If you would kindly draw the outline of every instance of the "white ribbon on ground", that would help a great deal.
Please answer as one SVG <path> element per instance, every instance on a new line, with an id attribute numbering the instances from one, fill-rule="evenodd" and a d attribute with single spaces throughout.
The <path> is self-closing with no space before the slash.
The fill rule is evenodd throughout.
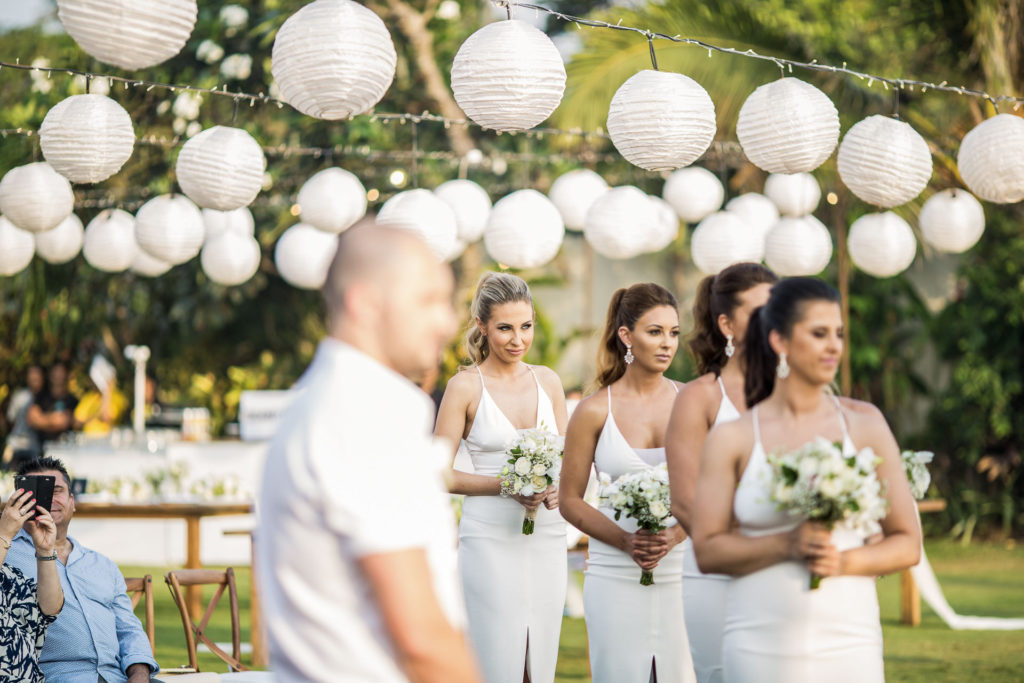
<path id="1" fill-rule="evenodd" d="M 950 605 L 946 599 L 924 551 L 922 547 L 920 563 L 910 570 L 922 598 L 937 615 L 949 626 L 955 630 L 1017 630 L 1024 629 L 1024 618 L 1009 618 L 966 616 L 957 614 Z"/>

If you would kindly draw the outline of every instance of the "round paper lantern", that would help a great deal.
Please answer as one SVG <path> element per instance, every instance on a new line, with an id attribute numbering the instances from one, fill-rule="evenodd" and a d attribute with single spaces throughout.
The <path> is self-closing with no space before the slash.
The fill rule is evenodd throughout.
<path id="1" fill-rule="evenodd" d="M 275 264 L 281 277 L 294 287 L 305 289 L 318 289 L 324 285 L 331 262 L 337 250 L 338 238 L 336 234 L 326 232 L 304 223 L 299 223 L 287 229 L 280 237 L 275 248 Z"/>
<path id="2" fill-rule="evenodd" d="M 552 185 L 548 193 L 549 197 L 558 209 L 563 219 L 566 229 L 580 231 L 584 229 L 587 213 L 594 201 L 608 191 L 608 186 L 605 180 L 594 171 L 587 169 L 576 169 L 559 176 Z"/>
<path id="3" fill-rule="evenodd" d="M 254 276 L 259 267 L 261 255 L 259 243 L 252 236 L 232 231 L 226 231 L 215 237 L 202 248 L 200 258 L 202 269 L 212 281 L 225 286 L 236 286 L 248 281 Z"/>
<path id="4" fill-rule="evenodd" d="M 418 234 L 437 256 L 441 260 L 447 259 L 455 252 L 458 232 L 455 213 L 449 206 L 430 191 L 425 189 L 413 189 L 396 194 L 383 204 L 376 218 L 376 224 L 408 230 Z"/>
<path id="5" fill-rule="evenodd" d="M 982 199 L 996 203 L 1014 203 L 1024 199 L 1024 120 L 1013 114 L 999 114 L 982 122 L 966 134 L 962 141 L 957 159 L 960 174 L 969 190 Z"/>
<path id="6" fill-rule="evenodd" d="M 985 228 L 985 217 L 981 203 L 972 195 L 964 190 L 948 189 L 935 194 L 924 203 L 919 216 L 919 223 L 925 241 L 939 251 L 951 253 L 961 253 L 971 248 L 980 238 Z"/>
<path id="7" fill-rule="evenodd" d="M 183 192 L 199 206 L 224 211 L 232 210 L 246 206 L 253 200 L 262 188 L 266 162 L 262 149 L 257 141 L 243 129 L 221 126 L 214 126 L 195 135 L 183 145 L 176 163 L 177 180 Z"/>
<path id="8" fill-rule="evenodd" d="M 720 211 L 707 216 L 699 223 L 691 238 L 691 252 L 695 265 L 704 273 L 712 275 L 732 264 L 744 262 L 758 262 L 764 257 L 764 243 L 757 231 L 749 226 L 735 213 Z"/>
<path id="9" fill-rule="evenodd" d="M 172 265 L 164 261 L 162 261 L 152 256 L 143 250 L 137 248 L 135 257 L 130 267 L 134 273 L 147 277 L 157 277 L 162 275 L 171 269 Z"/>
<path id="10" fill-rule="evenodd" d="M 135 236 L 139 246 L 153 256 L 172 265 L 176 265 L 186 262 L 198 254 L 205 238 L 205 228 L 201 212 L 188 198 L 181 195 L 161 195 L 149 201 L 140 208 L 136 215 Z"/>
<path id="11" fill-rule="evenodd" d="M 931 154 L 926 141 L 907 123 L 885 116 L 873 115 L 855 124 L 845 135 L 838 151 L 837 168 L 842 181 L 858 197 L 868 203 L 885 209 L 911 201 L 924 190 L 931 176 L 932 168 Z"/>
<path id="12" fill-rule="evenodd" d="M 652 253 L 660 251 L 670 245 L 677 239 L 679 231 L 679 219 L 675 211 L 670 204 L 661 198 L 654 196 L 648 196 L 649 201 L 653 203 L 658 220 L 652 233 L 644 248 L 644 253 Z"/>
<path id="13" fill-rule="evenodd" d="M 848 248 L 852 263 L 865 272 L 879 278 L 891 277 L 905 270 L 913 261 L 916 254 L 917 243 L 910 224 L 890 211 L 867 214 L 857 219 L 850 227 L 848 239 Z"/>
<path id="14" fill-rule="evenodd" d="M 462 244 L 461 252 L 467 244 L 479 240 L 482 236 L 492 208 L 490 197 L 484 189 L 475 182 L 463 179 L 455 179 L 441 184 L 434 190 L 434 194 L 448 205 L 455 214 L 459 240 Z"/>
<path id="15" fill-rule="evenodd" d="M 559 105 L 565 88 L 566 74 L 562 59 L 556 47 L 545 33 L 521 20 L 507 20 L 489 24 L 475 32 L 460 47 L 452 64 L 451 83 L 455 100 L 469 118 L 484 128 L 505 131 L 525 130 L 533 127 L 545 120 Z"/>
<path id="16" fill-rule="evenodd" d="M 11 276 L 21 271 L 28 266 L 32 259 L 35 249 L 35 244 L 32 233 L 19 228 L 9 221 L 6 217 L 0 216 L 0 276 Z"/>
<path id="17" fill-rule="evenodd" d="M 232 232 L 247 236 L 255 236 L 255 224 L 251 211 L 246 207 L 228 211 L 219 211 L 211 209 L 202 209 L 202 215 L 204 226 L 204 243 L 208 243 L 224 232 Z"/>
<path id="18" fill-rule="evenodd" d="M 765 196 L 757 193 L 746 193 L 730 200 L 726 205 L 726 211 L 736 214 L 755 232 L 760 235 L 762 240 L 768 232 L 778 221 L 780 216 L 779 211 L 775 204 Z"/>
<path id="19" fill-rule="evenodd" d="M 664 185 L 662 196 L 675 210 L 680 219 L 687 223 L 696 223 L 721 208 L 725 193 L 724 188 L 718 178 L 712 172 L 700 167 L 679 169 L 671 174 Z"/>
<path id="20" fill-rule="evenodd" d="M 73 259 L 82 249 L 84 238 L 84 230 L 82 222 L 73 212 L 56 227 L 48 231 L 34 234 L 35 240 L 35 251 L 46 261 L 53 264 L 65 263 Z"/>
<path id="21" fill-rule="evenodd" d="M 613 143 L 622 156 L 635 165 L 651 171 L 670 170 L 688 166 L 704 154 L 713 140 L 716 130 L 716 121 L 714 105 L 709 95 L 696 81 L 682 74 L 664 71 L 644 70 L 629 78 L 616 92 L 611 102 L 607 122 L 607 128 Z"/>
<path id="22" fill-rule="evenodd" d="M 103 211 L 91 220 L 84 231 L 83 254 L 86 261 L 96 269 L 107 272 L 119 272 L 131 267 L 138 251 L 135 233 L 135 218 L 129 213 L 119 209 L 109 209 Z"/>
<path id="23" fill-rule="evenodd" d="M 32 232 L 44 232 L 57 226 L 71 213 L 74 205 L 74 195 L 70 184 L 66 178 L 55 171 L 47 162 L 36 162 L 10 169 L 0 181 L 0 212 L 19 228 Z"/>
<path id="24" fill-rule="evenodd" d="M 365 187 L 356 176 L 347 170 L 332 167 L 320 171 L 309 178 L 300 189 L 297 200 L 302 221 L 327 232 L 340 233 L 350 227 L 365 215 L 367 207 L 367 199 Z"/>
<path id="25" fill-rule="evenodd" d="M 737 136 L 746 156 L 758 167 L 771 173 L 795 173 L 812 171 L 828 159 L 838 142 L 840 127 L 838 113 L 832 101 L 816 87 L 796 78 L 788 77 L 760 86 L 744 102 L 737 120 Z"/>
<path id="26" fill-rule="evenodd" d="M 393 81 L 397 58 L 391 36 L 381 19 L 372 11 L 352 0 L 317 0 L 304 6 L 287 19 L 278 32 L 273 45 L 271 70 L 283 100 L 299 111 L 315 118 L 333 120 L 349 118 L 366 112 L 379 102 Z"/>
<path id="27" fill-rule="evenodd" d="M 773 202 L 782 216 L 791 217 L 800 217 L 811 214 L 817 207 L 821 196 L 821 190 L 817 180 L 810 173 L 799 173 L 795 174 L 772 174 L 765 180 L 764 195 Z"/>
<path id="28" fill-rule="evenodd" d="M 57 0 L 58 16 L 66 31 L 86 53 L 102 62 L 129 70 L 143 69 L 160 63 L 178 54 L 190 37 L 197 18 L 197 0 Z"/>
<path id="29" fill-rule="evenodd" d="M 51 108 L 43 120 L 39 131 L 40 145 L 44 157 L 57 172 L 76 183 L 96 183 L 116 173 L 131 156 L 136 141 L 131 118 L 123 107 L 105 95 L 97 94 L 84 94 L 69 97 Z"/>
<path id="30" fill-rule="evenodd" d="M 500 264 L 519 269 L 539 267 L 549 262 L 557 255 L 564 237 L 564 225 L 557 207 L 544 195 L 534 189 L 524 189 L 513 192 L 495 203 L 484 234 L 484 243 L 487 253 Z"/>
<path id="31" fill-rule="evenodd" d="M 816 275 L 826 268 L 831 258 L 832 250 L 832 240 L 827 228 L 816 218 L 810 215 L 796 218 L 784 217 L 769 231 L 765 241 L 765 263 L 779 276 L 803 276 Z"/>
<path id="32" fill-rule="evenodd" d="M 654 235 L 659 229 L 662 219 L 655 205 L 644 192 L 633 186 L 621 186 L 610 189 L 593 203 L 588 212 L 583 236 L 597 253 L 612 259 L 627 259 L 643 253 L 655 239 Z"/>

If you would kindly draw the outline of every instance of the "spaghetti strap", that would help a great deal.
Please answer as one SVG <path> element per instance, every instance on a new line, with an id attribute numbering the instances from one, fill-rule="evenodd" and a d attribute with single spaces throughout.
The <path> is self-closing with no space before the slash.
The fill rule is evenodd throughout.
<path id="1" fill-rule="evenodd" d="M 485 389 L 485 385 L 482 373 L 479 366 L 476 366 L 475 369 L 477 370 L 481 385 L 482 388 Z"/>
<path id="2" fill-rule="evenodd" d="M 754 406 L 752 410 L 753 425 L 753 429 L 755 438 L 755 447 L 761 444 L 761 439 L 759 427 L 758 410 L 758 406 Z"/>
<path id="3" fill-rule="evenodd" d="M 679 389 L 676 383 L 677 382 L 671 381 L 673 380 L 668 380 L 670 383 L 676 394 L 679 394 Z"/>
<path id="4" fill-rule="evenodd" d="M 611 413 L 612 404 L 611 399 L 610 386 L 609 386 L 607 387 L 606 387 L 608 402 L 608 411 L 610 415 Z"/>
<path id="5" fill-rule="evenodd" d="M 724 399 L 728 399 L 728 396 L 724 386 L 724 383 L 720 374 L 716 379 L 721 391 L 722 395 Z"/>
<path id="6" fill-rule="evenodd" d="M 832 398 L 836 406 L 839 417 L 840 424 L 844 440 L 844 443 L 853 443 L 849 436 L 846 420 L 842 410 L 841 404 L 838 397 L 833 394 Z"/>

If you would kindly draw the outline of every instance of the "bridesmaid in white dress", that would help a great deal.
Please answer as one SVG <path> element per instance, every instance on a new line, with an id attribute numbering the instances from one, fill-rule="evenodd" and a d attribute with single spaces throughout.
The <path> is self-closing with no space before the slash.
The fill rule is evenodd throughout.
<path id="1" fill-rule="evenodd" d="M 657 534 L 640 531 L 632 518 L 613 519 L 613 512 L 605 507 L 595 509 L 582 500 L 592 467 L 614 478 L 665 462 L 664 435 L 678 385 L 664 376 L 678 347 L 679 323 L 676 299 L 662 286 L 647 283 L 619 290 L 612 297 L 598 361 L 599 391 L 582 401 L 574 412 L 567 434 L 561 484 L 561 507 L 566 520 L 591 537 L 584 583 L 584 611 L 588 634 L 591 671 L 594 683 L 681 683 L 695 680 L 687 643 L 682 600 L 682 531 L 672 518 L 667 529 Z M 653 569 L 654 585 L 639 584 L 643 569 Z"/>
<path id="2" fill-rule="evenodd" d="M 533 341 L 534 313 L 529 287 L 520 277 L 503 273 L 487 273 L 479 282 L 473 304 L 473 322 L 467 337 L 467 349 L 475 365 L 455 375 L 448 384 L 440 406 L 435 433 L 457 445 L 463 438 L 472 459 L 474 474 L 452 469 L 450 491 L 465 495 L 459 529 L 459 568 L 468 616 L 468 630 L 487 683 L 549 683 L 554 679 L 567 582 L 566 527 L 557 509 L 559 493 L 556 486 L 529 497 L 501 497 L 498 474 L 507 461 L 505 449 L 520 429 L 536 428 L 564 434 L 567 418 L 564 393 L 559 377 L 547 367 L 526 365 L 522 360 Z M 522 524 L 526 510 L 538 510 L 533 535 L 523 535 Z"/>
<path id="3" fill-rule="evenodd" d="M 729 266 L 716 275 L 707 277 L 699 284 L 693 309 L 694 329 L 687 344 L 701 376 L 685 385 L 675 402 L 666 437 L 666 451 L 674 515 L 689 534 L 701 451 L 708 432 L 715 425 L 738 418 L 746 406 L 743 396 L 744 379 L 742 359 L 742 343 L 750 314 L 767 301 L 769 292 L 777 277 L 762 264 L 742 263 Z M 691 539 L 683 541 L 683 591 L 684 617 L 698 683 L 722 683 L 721 641 L 724 624 L 727 575 L 703 574 L 697 566 Z"/>
<path id="4" fill-rule="evenodd" d="M 723 648 L 724 680 L 728 683 L 883 682 L 884 678 L 882 639 L 874 577 L 911 567 L 919 560 L 920 536 L 916 511 L 893 435 L 880 412 L 868 403 L 836 398 L 827 390 L 836 373 L 843 348 L 843 325 L 837 292 L 825 283 L 814 278 L 791 278 L 774 285 L 768 303 L 751 316 L 745 341 L 746 371 L 745 396 L 752 409 L 737 420 L 716 426 L 708 436 L 702 456 L 693 521 L 693 542 L 701 571 L 729 574 Z M 776 509 L 769 497 L 770 470 L 765 453 L 793 451 L 819 435 L 843 444 L 845 453 L 869 446 L 882 460 L 877 472 L 886 487 L 890 512 L 882 522 L 881 540 L 870 544 L 850 530 L 838 528 L 831 534 L 821 525 L 795 519 Z M 817 591 L 808 590 L 810 572 L 826 577 Z"/>

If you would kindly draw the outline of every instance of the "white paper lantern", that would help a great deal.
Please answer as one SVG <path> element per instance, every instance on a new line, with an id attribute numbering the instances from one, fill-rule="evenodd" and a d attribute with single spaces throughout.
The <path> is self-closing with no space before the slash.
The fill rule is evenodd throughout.
<path id="1" fill-rule="evenodd" d="M 176 265 L 186 262 L 198 254 L 205 238 L 205 228 L 201 212 L 188 198 L 181 195 L 161 195 L 149 201 L 140 208 L 136 215 L 135 235 L 139 246 L 157 259 Z"/>
<path id="2" fill-rule="evenodd" d="M 660 251 L 670 245 L 677 239 L 679 231 L 679 218 L 672 206 L 660 197 L 648 196 L 649 201 L 653 203 L 658 220 L 655 225 L 655 229 L 651 234 L 649 240 L 643 249 L 644 253 L 652 253 Z"/>
<path id="3" fill-rule="evenodd" d="M 709 171 L 700 167 L 692 167 L 678 170 L 671 174 L 664 185 L 662 196 L 675 210 L 680 219 L 687 223 L 696 223 L 720 209 L 725 195 L 724 187 L 717 177 Z"/>
<path id="4" fill-rule="evenodd" d="M 500 264 L 519 269 L 540 267 L 552 260 L 557 254 L 564 238 L 564 224 L 557 208 L 546 196 L 533 189 L 524 189 L 513 192 L 495 203 L 484 235 L 484 243 L 487 253 Z"/>
<path id="5" fill-rule="evenodd" d="M 190 37 L 197 18 L 197 0 L 57 0 L 58 16 L 66 31 L 86 53 L 102 62 L 130 70 L 142 69 L 156 65 L 178 54 Z"/>
<path id="6" fill-rule="evenodd" d="M 767 177 L 764 188 L 764 195 L 773 202 L 782 216 L 789 217 L 800 217 L 811 214 L 818 206 L 821 196 L 821 188 L 814 176 L 808 173 L 798 173 L 796 174 L 772 174 Z"/>
<path id="7" fill-rule="evenodd" d="M 0 276 L 11 276 L 21 271 L 28 266 L 32 259 L 35 249 L 35 244 L 32 233 L 21 229 L 16 226 L 5 217 L 0 216 Z"/>
<path id="8" fill-rule="evenodd" d="M 317 0 L 304 6 L 287 19 L 278 32 L 273 45 L 271 70 L 283 100 L 302 113 L 321 119 L 335 120 L 349 118 L 366 112 L 379 102 L 393 81 L 397 58 L 391 36 L 383 22 L 374 12 L 351 0 Z"/>
<path id="9" fill-rule="evenodd" d="M 141 249 L 137 248 L 135 257 L 130 267 L 134 273 L 147 277 L 158 277 L 166 273 L 172 268 L 172 264 L 166 262 L 156 258 Z"/>
<path id="10" fill-rule="evenodd" d="M 611 102 L 607 122 L 607 128 L 613 143 L 622 156 L 635 165 L 651 171 L 669 170 L 688 166 L 704 154 L 713 140 L 716 132 L 716 121 L 714 105 L 709 95 L 696 81 L 682 74 L 665 71 L 644 70 L 629 78 L 616 92 Z"/>
<path id="11" fill-rule="evenodd" d="M 81 251 L 84 240 L 84 230 L 82 222 L 73 212 L 56 227 L 48 231 L 34 234 L 36 252 L 46 261 L 53 264 L 65 263 L 73 259 Z"/>
<path id="12" fill-rule="evenodd" d="M 629 259 L 642 253 L 655 241 L 662 219 L 655 205 L 644 192 L 633 186 L 621 186 L 610 189 L 593 203 L 588 212 L 583 236 L 597 253 L 611 259 Z"/>
<path id="13" fill-rule="evenodd" d="M 816 218 L 810 215 L 801 217 L 783 217 L 769 232 L 765 241 L 765 263 L 779 276 L 806 276 L 818 274 L 826 268 L 831 258 L 832 250 L 832 240 L 827 228 Z"/>
<path id="14" fill-rule="evenodd" d="M 305 289 L 318 289 L 324 285 L 330 265 L 337 250 L 338 236 L 318 229 L 307 224 L 299 223 L 287 229 L 280 237 L 275 248 L 275 264 L 281 277 L 294 287 Z"/>
<path id="15" fill-rule="evenodd" d="M 858 268 L 871 275 L 881 278 L 891 277 L 907 269 L 913 261 L 916 254 L 917 243 L 911 227 L 905 220 L 890 211 L 867 214 L 857 219 L 850 227 L 848 239 L 848 247 L 851 260 Z"/>
<path id="16" fill-rule="evenodd" d="M 203 246 L 200 255 L 201 268 L 212 281 L 225 286 L 237 286 L 251 279 L 259 268 L 261 253 L 259 244 L 254 237 L 236 232 L 225 231 Z"/>
<path id="17" fill-rule="evenodd" d="M 911 201 L 924 190 L 932 174 L 932 161 L 927 142 L 907 123 L 885 116 L 873 115 L 855 124 L 844 136 L 837 155 L 837 169 L 844 184 L 863 201 L 884 208 L 889 208 Z"/>
<path id="18" fill-rule="evenodd" d="M 984 211 L 980 202 L 968 192 L 960 189 L 948 189 L 937 193 L 927 200 L 922 207 L 919 217 L 919 224 L 925 241 L 940 251 L 950 253 L 962 253 L 976 244 L 984 231 L 985 223 Z"/>
<path id="19" fill-rule="evenodd" d="M 771 228 L 778 222 L 780 216 L 779 211 L 775 204 L 765 196 L 757 193 L 745 193 L 730 200 L 725 207 L 726 211 L 736 214 L 746 223 L 751 230 L 761 235 L 763 239 Z"/>
<path id="20" fill-rule="evenodd" d="M 109 209 L 103 211 L 91 220 L 84 231 L 83 254 L 86 261 L 96 269 L 107 272 L 119 272 L 128 269 L 133 263 L 139 250 L 137 244 L 135 234 L 135 219 L 131 214 L 119 209 Z"/>
<path id="21" fill-rule="evenodd" d="M 748 225 L 735 213 L 720 211 L 707 216 L 699 223 L 691 238 L 691 252 L 694 263 L 704 273 L 712 275 L 732 264 L 744 262 L 758 262 L 764 257 L 764 241 L 759 232 Z"/>
<path id="22" fill-rule="evenodd" d="M 525 130 L 540 124 L 558 107 L 565 89 L 566 73 L 562 59 L 556 47 L 545 33 L 522 20 L 509 20 L 492 23 L 476 31 L 460 47 L 452 64 L 451 83 L 455 100 L 469 118 L 484 128 L 505 131 Z"/>
<path id="23" fill-rule="evenodd" d="M 425 189 L 413 189 L 396 194 L 383 204 L 376 218 L 376 224 L 412 231 L 419 235 L 441 261 L 447 259 L 455 252 L 458 233 L 455 213 L 449 206 L 430 191 Z"/>
<path id="24" fill-rule="evenodd" d="M 36 162 L 10 169 L 0 181 L 0 212 L 19 228 L 32 232 L 44 232 L 57 226 L 71 213 L 74 205 L 74 194 L 70 184 L 66 178 L 55 171 L 47 162 Z"/>
<path id="25" fill-rule="evenodd" d="M 195 135 L 184 144 L 179 154 L 176 164 L 177 179 L 182 191 L 200 207 L 228 211 L 247 206 L 256 196 L 262 188 L 266 162 L 262 149 L 257 141 L 243 129 L 221 126 L 214 126 Z"/>
<path id="26" fill-rule="evenodd" d="M 126 110 L 109 97 L 99 94 L 72 95 L 48 110 L 39 130 L 40 146 L 44 157 L 57 172 L 76 183 L 93 183 L 101 181 L 118 172 L 131 156 L 136 141 L 131 118 Z"/>
<path id="27" fill-rule="evenodd" d="M 300 189 L 297 200 L 302 221 L 327 232 L 340 233 L 353 225 L 366 214 L 367 198 L 365 187 L 355 175 L 344 169 L 332 167 L 320 171 L 309 178 Z"/>
<path id="28" fill-rule="evenodd" d="M 590 169 L 576 169 L 559 176 L 552 185 L 548 193 L 549 197 L 561 213 L 566 229 L 577 231 L 582 231 L 585 225 L 587 213 L 594 201 L 608 191 L 608 183 L 599 175 Z"/>
<path id="29" fill-rule="evenodd" d="M 996 203 L 1014 203 L 1024 199 L 1024 120 L 1014 114 L 999 114 L 982 122 L 965 135 L 961 144 L 957 159 L 960 174 L 969 190 L 982 199 Z"/>
<path id="30" fill-rule="evenodd" d="M 832 153 L 838 141 L 840 129 L 838 113 L 832 101 L 816 87 L 791 76 L 760 86 L 744 102 L 737 120 L 737 136 L 746 156 L 757 166 L 768 172 L 789 174 L 812 171 L 826 161 Z"/>
<path id="31" fill-rule="evenodd" d="M 448 205 L 455 214 L 459 241 L 463 243 L 459 253 L 470 243 L 477 241 L 482 237 L 492 208 L 490 197 L 484 189 L 475 182 L 463 179 L 455 179 L 443 183 L 434 190 L 434 194 Z"/>
<path id="32" fill-rule="evenodd" d="M 246 207 L 228 211 L 220 211 L 212 209 L 201 209 L 204 226 L 204 244 L 210 242 L 216 237 L 225 232 L 232 232 L 246 236 L 255 236 L 255 224 L 251 211 Z"/>

